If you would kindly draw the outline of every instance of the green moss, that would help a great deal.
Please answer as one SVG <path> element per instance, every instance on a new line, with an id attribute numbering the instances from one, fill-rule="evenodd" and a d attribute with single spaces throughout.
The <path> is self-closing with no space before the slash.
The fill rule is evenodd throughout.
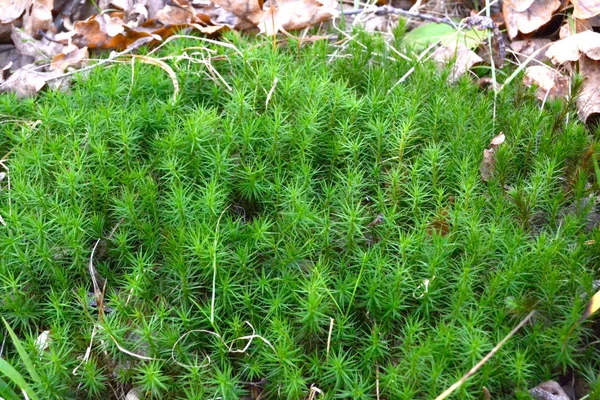
<path id="1" fill-rule="evenodd" d="M 86 80 L 78 79 L 70 93 L 47 92 L 35 100 L 18 101 L 9 96 L 0 96 L 0 114 L 41 123 L 34 127 L 17 121 L 0 124 L 0 150 L 9 155 L 11 190 L 0 191 L 0 213 L 8 225 L 0 228 L 0 312 L 34 351 L 33 341 L 42 330 L 52 330 L 53 341 L 37 366 L 43 383 L 34 387 L 46 398 L 98 398 L 135 386 L 153 398 L 248 398 L 253 390 L 265 390 L 264 398 L 305 398 L 314 384 L 329 398 L 375 398 L 377 386 L 383 399 L 434 398 L 476 363 L 533 308 L 539 310 L 533 325 L 526 326 L 457 393 L 459 398 L 479 398 L 483 385 L 497 398 L 512 398 L 530 387 L 571 370 L 583 371 L 593 385 L 598 353 L 585 323 L 562 349 L 568 330 L 581 313 L 596 273 L 598 245 L 586 245 L 585 215 L 564 216 L 564 207 L 588 195 L 596 177 L 582 160 L 594 140 L 578 123 L 556 124 L 556 112 L 541 112 L 531 93 L 501 92 L 497 99 L 497 120 L 493 120 L 494 95 L 482 92 L 466 78 L 451 87 L 432 65 L 418 65 L 407 81 L 394 85 L 413 65 L 389 52 L 380 41 L 361 34 L 342 57 L 332 58 L 328 43 L 273 49 L 270 40 L 248 40 L 229 34 L 241 53 L 214 45 L 213 65 L 233 91 L 209 78 L 203 64 L 169 61 L 177 70 L 182 95 L 172 104 L 173 86 L 165 73 L 154 66 L 136 64 L 134 81 L 128 64 L 93 71 Z M 486 185 L 479 176 L 482 151 L 500 130 L 508 137 L 498 153 L 495 177 Z M 91 250 L 101 237 L 93 264 L 106 280 L 106 315 L 99 325 L 88 266 Z M 244 352 L 227 351 L 232 340 L 252 334 L 250 323 L 259 335 Z M 163 54 L 179 53 L 196 42 L 174 41 Z M 3 354 L 22 371 L 22 365 L 10 345 Z M 91 358 L 73 374 L 93 337 Z M 212 282 L 216 265 L 214 322 L 211 323 Z M 152 360 L 147 362 L 122 352 L 117 345 Z M 244 349 L 247 338 L 233 342 L 233 349 Z M 275 77 L 278 82 L 267 102 Z"/>

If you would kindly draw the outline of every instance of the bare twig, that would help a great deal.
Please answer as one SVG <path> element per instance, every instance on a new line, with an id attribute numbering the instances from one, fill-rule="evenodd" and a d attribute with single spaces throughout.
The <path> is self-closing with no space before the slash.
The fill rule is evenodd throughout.
<path id="1" fill-rule="evenodd" d="M 480 361 L 455 383 L 445 391 L 434 400 L 443 400 L 449 396 L 458 388 L 464 383 L 482 366 L 514 335 L 521 328 L 526 324 L 535 313 L 536 311 L 532 311 L 507 335 Z"/>

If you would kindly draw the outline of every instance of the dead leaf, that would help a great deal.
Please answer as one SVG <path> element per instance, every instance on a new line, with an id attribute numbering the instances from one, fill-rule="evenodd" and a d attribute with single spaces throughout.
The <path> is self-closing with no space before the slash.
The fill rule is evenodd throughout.
<path id="1" fill-rule="evenodd" d="M 571 61 L 578 61 L 583 54 L 594 60 L 600 60 L 600 33 L 589 31 L 584 32 L 569 36 L 552 44 L 547 50 L 546 55 L 554 64 L 562 64 Z"/>
<path id="2" fill-rule="evenodd" d="M 578 61 L 579 67 L 579 71 L 585 78 L 581 93 L 577 99 L 578 116 L 583 121 L 588 123 L 600 116 L 600 33 L 590 31 L 586 31 L 581 33 L 575 34 L 558 41 L 551 45 L 546 54 L 554 64 L 561 64 Z"/>
<path id="3" fill-rule="evenodd" d="M 569 78 L 561 74 L 557 71 L 547 66 L 538 65 L 538 66 L 527 67 L 523 80 L 524 84 L 529 87 L 535 84 L 538 88 L 536 96 L 539 100 L 543 101 L 547 98 L 554 99 L 567 97 L 569 93 Z"/>
<path id="4" fill-rule="evenodd" d="M 187 24 L 191 23 L 195 14 L 181 7 L 174 7 L 167 4 L 164 8 L 157 13 L 157 19 L 162 23 L 166 25 L 180 25 Z"/>
<path id="5" fill-rule="evenodd" d="M 579 60 L 579 71 L 585 78 L 581 92 L 577 99 L 578 117 L 583 121 L 587 123 L 597 120 L 600 116 L 600 61 L 595 60 L 585 56 Z"/>
<path id="6" fill-rule="evenodd" d="M 569 396 L 565 393 L 560 384 L 554 381 L 549 381 L 541 384 L 530 390 L 529 392 L 534 399 L 539 400 L 570 400 Z"/>
<path id="7" fill-rule="evenodd" d="M 55 55 L 60 53 L 64 47 L 62 44 L 56 43 L 45 38 L 41 40 L 37 40 L 23 30 L 15 28 L 11 34 L 11 38 L 16 48 L 21 55 L 32 57 L 34 61 L 48 61 Z"/>
<path id="8" fill-rule="evenodd" d="M 287 31 L 305 28 L 338 16 L 339 12 L 336 7 L 336 2 L 329 0 L 271 0 L 271 4 L 268 10 L 264 14 L 258 25 L 260 32 L 270 36 L 274 35 L 283 29 Z"/>
<path id="9" fill-rule="evenodd" d="M 511 39 L 517 36 L 519 32 L 526 34 L 533 32 L 550 21 L 554 13 L 560 6 L 560 0 L 522 0 L 516 1 L 503 1 L 503 12 L 508 34 Z"/>
<path id="10" fill-rule="evenodd" d="M 214 0 L 214 3 L 233 14 L 240 19 L 250 22 L 254 26 L 259 25 L 264 14 L 263 7 L 263 0 Z"/>
<path id="11" fill-rule="evenodd" d="M 551 43 L 551 39 L 541 38 L 536 38 L 534 39 L 518 40 L 510 42 L 510 46 L 513 51 L 517 53 L 517 57 L 519 62 L 523 63 L 530 56 L 537 51 L 547 46 Z M 548 61 L 548 59 L 543 52 L 539 52 L 534 58 L 540 62 L 544 62 Z"/>
<path id="12" fill-rule="evenodd" d="M 37 33 L 40 31 L 46 31 L 51 28 L 53 20 L 52 11 L 54 4 L 54 0 L 34 0 L 32 3 L 31 11 L 26 13 L 23 18 L 23 28 L 25 32 L 34 37 L 38 38 L 41 36 Z"/>
<path id="13" fill-rule="evenodd" d="M 480 166 L 480 170 L 481 176 L 483 181 L 486 182 L 490 181 L 493 175 L 495 169 L 496 157 L 496 152 L 499 146 L 505 142 L 505 136 L 502 132 L 491 140 L 489 148 L 483 151 L 483 159 Z"/>
<path id="14" fill-rule="evenodd" d="M 574 7 L 573 16 L 578 19 L 588 19 L 600 14 L 600 2 L 597 0 L 571 0 Z"/>
<path id="15" fill-rule="evenodd" d="M 434 60 L 443 65 L 448 63 L 453 62 L 452 69 L 449 78 L 450 83 L 455 82 L 463 75 L 474 65 L 484 60 L 477 55 L 474 51 L 459 43 L 455 48 L 445 46 L 441 46 L 434 52 L 433 57 Z"/>
<path id="16" fill-rule="evenodd" d="M 89 57 L 89 55 L 87 47 L 79 48 L 75 47 L 67 52 L 56 55 L 52 59 L 51 65 L 49 70 L 52 71 L 56 70 L 61 71 L 65 71 L 69 67 L 73 67 L 78 69 L 86 65 L 86 61 Z"/>
<path id="17" fill-rule="evenodd" d="M 35 342 L 35 346 L 39 353 L 41 353 L 45 351 L 49 346 L 52 340 L 51 336 L 50 335 L 51 331 L 47 330 L 41 333 L 37 338 Z"/>
<path id="18" fill-rule="evenodd" d="M 587 20 L 577 19 L 569 17 L 561 27 L 559 31 L 559 38 L 563 39 L 571 35 L 587 31 L 592 31 L 593 29 L 592 25 Z"/>
<path id="19" fill-rule="evenodd" d="M 19 69 L 4 82 L 0 86 L 0 92 L 13 92 L 19 97 L 30 97 L 34 95 L 51 81 L 51 87 L 55 88 L 59 87 L 64 83 L 59 80 L 50 81 L 62 74 L 61 71 L 44 72 L 39 70 L 39 68 L 32 64 L 30 64 Z"/>
<path id="20" fill-rule="evenodd" d="M 0 10 L 2 10 L 0 14 L 0 23 L 5 24 L 10 23 L 19 18 L 32 3 L 33 0 L 0 0 Z"/>

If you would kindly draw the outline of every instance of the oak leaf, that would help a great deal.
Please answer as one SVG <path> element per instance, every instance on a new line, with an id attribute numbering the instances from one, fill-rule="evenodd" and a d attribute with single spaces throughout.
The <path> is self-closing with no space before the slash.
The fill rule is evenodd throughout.
<path id="1" fill-rule="evenodd" d="M 560 0 L 513 0 L 503 2 L 503 12 L 508 34 L 511 39 L 517 36 L 519 32 L 526 34 L 534 32 L 542 26 L 549 22 L 555 12 L 560 6 Z"/>
<path id="2" fill-rule="evenodd" d="M 535 84 L 538 88 L 535 96 L 542 101 L 548 98 L 552 99 L 565 98 L 569 95 L 569 81 L 568 77 L 551 68 L 546 66 L 539 65 L 526 68 L 523 83 L 528 87 Z"/>
<path id="3" fill-rule="evenodd" d="M 573 16 L 578 19 L 588 19 L 600 14 L 600 2 L 597 0 L 570 0 L 574 7 Z"/>

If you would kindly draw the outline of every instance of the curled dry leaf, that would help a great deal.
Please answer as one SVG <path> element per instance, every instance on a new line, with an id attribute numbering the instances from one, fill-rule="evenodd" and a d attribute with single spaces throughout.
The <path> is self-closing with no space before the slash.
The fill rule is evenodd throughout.
<path id="1" fill-rule="evenodd" d="M 20 55 L 32 57 L 33 61 L 46 61 L 50 59 L 55 55 L 60 53 L 64 47 L 62 44 L 51 41 L 45 38 L 41 40 L 37 40 L 23 30 L 22 29 L 14 28 L 11 34 L 11 38 Z"/>
<path id="2" fill-rule="evenodd" d="M 221 7 L 223 9 L 231 13 L 241 20 L 235 23 L 236 29 L 245 29 L 251 26 L 258 26 L 264 14 L 263 7 L 263 0 L 214 0 L 214 3 Z"/>
<path id="3" fill-rule="evenodd" d="M 457 45 L 459 46 L 453 47 L 441 46 L 434 52 L 433 57 L 435 61 L 442 65 L 453 62 L 451 72 L 449 78 L 448 78 L 450 82 L 455 82 L 463 75 L 474 65 L 483 61 L 483 59 L 477 55 L 474 51 L 461 44 Z"/>
<path id="4" fill-rule="evenodd" d="M 483 159 L 480 166 L 480 170 L 481 176 L 483 181 L 486 182 L 490 181 L 493 175 L 495 169 L 496 157 L 496 152 L 500 145 L 504 143 L 505 139 L 505 136 L 502 132 L 491 140 L 489 148 L 483 151 Z"/>
<path id="5" fill-rule="evenodd" d="M 570 400 L 570 398 L 556 381 L 547 381 L 537 386 L 529 391 L 532 397 L 537 400 Z"/>
<path id="6" fill-rule="evenodd" d="M 0 23 L 7 24 L 12 22 L 20 17 L 31 4 L 33 0 L 0 0 Z"/>
<path id="7" fill-rule="evenodd" d="M 598 15 L 600 15 L 600 2 L 597 0 L 571 0 L 574 7 L 573 16 L 579 19 L 588 19 Z"/>
<path id="8" fill-rule="evenodd" d="M 53 57 L 51 62 L 50 71 L 58 70 L 59 71 L 65 71 L 69 67 L 73 67 L 78 69 L 86 65 L 86 61 L 89 57 L 89 55 L 87 47 L 80 48 L 74 47 L 65 53 L 59 54 Z"/>
<path id="9" fill-rule="evenodd" d="M 533 32 L 550 21 L 554 13 L 560 6 L 560 0 L 514 0 L 503 2 L 503 12 L 508 34 L 511 39 L 517 36 L 519 32 L 526 34 Z"/>
<path id="10" fill-rule="evenodd" d="M 271 0 L 270 7 L 264 14 L 258 26 L 261 33 L 265 33 L 270 36 L 282 30 L 290 30 L 301 29 L 330 19 L 338 16 L 337 3 L 331 0 Z"/>
<path id="11" fill-rule="evenodd" d="M 36 0 L 32 2 L 31 10 L 24 15 L 23 24 L 24 31 L 30 35 L 35 37 L 39 37 L 38 32 L 41 31 L 46 31 L 50 29 L 53 21 L 52 11 L 54 4 L 54 0 Z"/>
<path id="12" fill-rule="evenodd" d="M 530 56 L 537 51 L 547 46 L 551 43 L 550 39 L 541 38 L 532 39 L 520 40 L 512 41 L 510 45 L 511 49 L 515 52 L 519 62 L 523 63 Z M 548 59 L 543 52 L 539 52 L 534 58 L 540 62 L 544 62 L 548 61 Z"/>
<path id="13" fill-rule="evenodd" d="M 52 340 L 50 335 L 50 331 L 46 330 L 41 333 L 37 338 L 35 342 L 35 346 L 39 353 L 41 353 L 46 350 L 49 346 Z"/>
<path id="14" fill-rule="evenodd" d="M 548 50 L 546 54 L 554 64 L 563 64 L 569 62 L 578 62 L 579 66 L 579 71 L 585 78 L 581 92 L 577 99 L 578 116 L 582 121 L 587 122 L 594 120 L 600 116 L 600 33 L 589 31 L 581 32 L 567 37 L 554 43 Z"/>
<path id="15" fill-rule="evenodd" d="M 547 98 L 554 99 L 567 97 L 569 93 L 569 78 L 561 74 L 557 71 L 547 66 L 538 65 L 538 66 L 527 67 L 523 80 L 524 84 L 529 87 L 535 84 L 538 88 L 536 95 L 538 99 L 543 101 Z"/>
<path id="16" fill-rule="evenodd" d="M 600 61 L 595 60 L 588 57 L 582 57 L 579 62 L 579 71 L 585 78 L 585 80 L 580 94 L 577 99 L 578 116 L 583 121 L 587 123 L 598 120 L 600 116 Z"/>
<path id="17" fill-rule="evenodd" d="M 40 90 L 49 83 L 54 88 L 60 87 L 64 82 L 55 78 L 63 73 L 60 71 L 47 72 L 39 71 L 37 67 L 32 64 L 29 64 L 18 70 L 0 85 L 0 92 L 13 92 L 19 97 L 30 97 L 35 95 Z"/>
<path id="18" fill-rule="evenodd" d="M 559 38 L 563 39 L 571 35 L 587 31 L 592 31 L 593 27 L 588 20 L 577 19 L 569 17 L 561 27 L 559 31 Z"/>
<path id="19" fill-rule="evenodd" d="M 594 60 L 600 60 L 600 33 L 589 31 L 585 31 L 567 37 L 552 44 L 547 50 L 546 55 L 554 64 L 562 64 L 571 61 L 578 61 L 583 54 Z"/>

